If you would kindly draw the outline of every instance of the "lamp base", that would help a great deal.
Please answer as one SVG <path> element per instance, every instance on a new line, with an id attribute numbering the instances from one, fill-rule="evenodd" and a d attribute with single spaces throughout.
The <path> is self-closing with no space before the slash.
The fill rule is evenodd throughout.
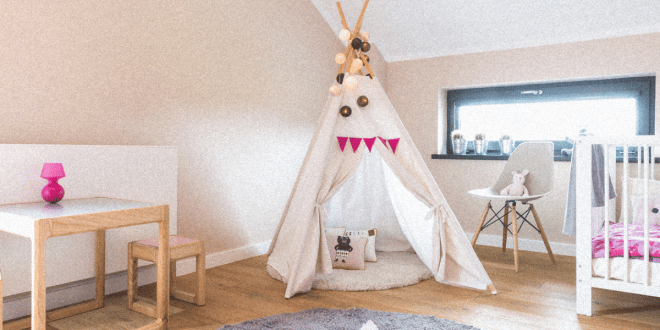
<path id="1" fill-rule="evenodd" d="M 62 186 L 58 184 L 57 179 L 49 179 L 49 183 L 43 188 L 41 194 L 43 199 L 47 202 L 54 204 L 58 202 L 63 198 L 64 194 L 64 190 Z"/>

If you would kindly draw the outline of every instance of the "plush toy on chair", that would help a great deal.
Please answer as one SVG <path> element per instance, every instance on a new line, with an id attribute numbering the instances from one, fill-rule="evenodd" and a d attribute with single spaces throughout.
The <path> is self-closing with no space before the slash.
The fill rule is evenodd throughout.
<path id="1" fill-rule="evenodd" d="M 524 170 L 519 173 L 515 171 L 512 172 L 513 176 L 512 183 L 500 191 L 500 195 L 505 196 L 529 196 L 528 190 L 524 185 L 525 181 L 525 177 L 529 172 L 528 170 Z"/>

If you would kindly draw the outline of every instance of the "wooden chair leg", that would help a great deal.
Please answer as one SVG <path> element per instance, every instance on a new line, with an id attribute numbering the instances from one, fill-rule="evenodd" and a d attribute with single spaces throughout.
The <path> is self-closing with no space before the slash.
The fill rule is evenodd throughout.
<path id="1" fill-rule="evenodd" d="M 540 221 L 537 213 L 533 205 L 534 204 L 530 204 L 530 208 L 534 217 L 536 223 L 541 235 L 547 250 L 548 254 L 550 258 L 553 263 L 557 263 L 556 262 L 547 238 L 542 225 Z"/>
<path id="2" fill-rule="evenodd" d="M 506 252 L 506 247 L 508 228 L 508 222 L 509 206 L 508 202 L 509 201 L 505 202 L 504 218 L 503 225 L 503 231 L 502 248 L 502 252 Z"/>
<path id="3" fill-rule="evenodd" d="M 176 262 L 175 260 L 171 260 L 170 263 L 170 296 L 174 296 L 175 289 L 176 269 Z"/>
<path id="4" fill-rule="evenodd" d="M 519 272 L 518 255 L 518 228 L 517 217 L 516 204 L 515 200 L 512 204 L 512 216 L 513 214 L 512 220 L 513 232 L 512 230 L 513 236 L 514 260 L 514 264 L 515 272 Z"/>
<path id="5" fill-rule="evenodd" d="M 486 219 L 489 210 L 491 206 L 491 202 L 489 201 L 483 213 L 476 231 L 474 234 L 471 244 L 473 248 L 482 229 L 482 227 Z"/>

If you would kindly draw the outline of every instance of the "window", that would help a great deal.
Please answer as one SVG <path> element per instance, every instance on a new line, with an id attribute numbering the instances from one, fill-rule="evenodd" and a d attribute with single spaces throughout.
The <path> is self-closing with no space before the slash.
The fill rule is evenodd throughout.
<path id="1" fill-rule="evenodd" d="M 556 151 L 573 146 L 565 138 L 574 138 L 582 129 L 597 136 L 619 135 L 653 135 L 655 115 L 655 76 L 581 81 L 497 87 L 460 89 L 447 91 L 447 151 L 452 150 L 450 135 L 456 128 L 463 132 L 467 140 L 473 140 L 476 133 L 484 133 L 489 142 L 489 149 L 492 153 L 499 154 L 499 138 L 506 134 L 519 143 L 532 140 L 549 140 L 554 142 Z M 468 151 L 474 150 L 471 141 L 468 145 Z"/>

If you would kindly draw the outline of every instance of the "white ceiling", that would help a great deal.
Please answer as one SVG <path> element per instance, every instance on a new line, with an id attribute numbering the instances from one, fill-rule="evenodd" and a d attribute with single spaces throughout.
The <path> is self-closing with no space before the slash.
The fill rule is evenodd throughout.
<path id="1" fill-rule="evenodd" d="M 545 45 L 648 33 L 660 31 L 660 0 L 416 0 L 371 0 L 367 6 L 361 31 L 367 31 L 387 62 L 410 60 L 442 56 Z M 311 0 L 336 34 L 343 29 L 335 0 Z M 353 29 L 365 0 L 341 0 L 341 5 L 349 27 Z"/>

